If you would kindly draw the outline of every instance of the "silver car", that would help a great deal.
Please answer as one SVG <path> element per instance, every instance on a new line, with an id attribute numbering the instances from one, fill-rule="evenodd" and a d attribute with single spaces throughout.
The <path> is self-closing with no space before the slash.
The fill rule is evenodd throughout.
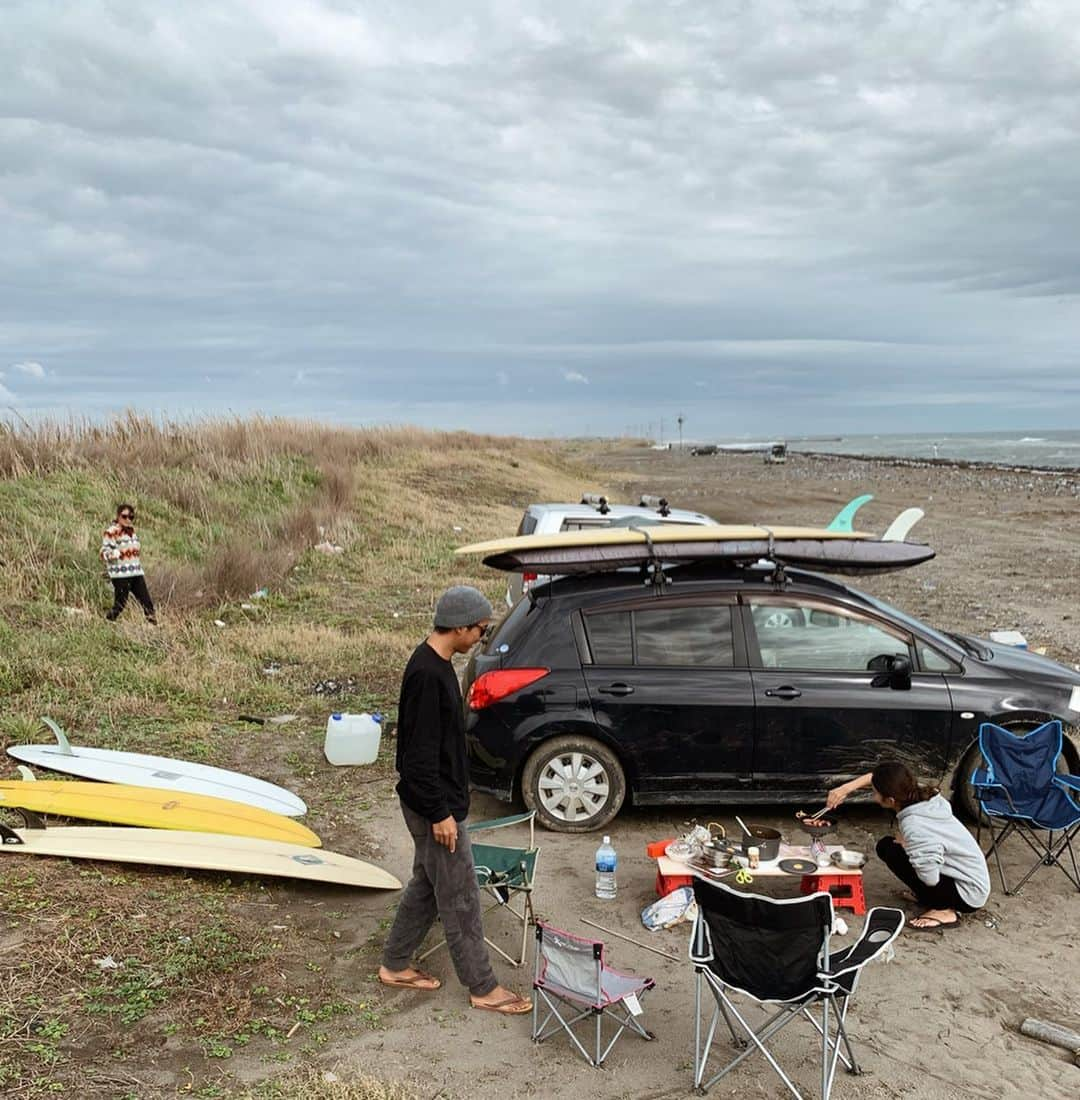
<path id="1" fill-rule="evenodd" d="M 717 525 L 717 521 L 706 514 L 670 507 L 663 497 L 643 495 L 637 505 L 610 504 L 604 496 L 585 494 L 580 503 L 535 503 L 527 507 L 518 526 L 516 535 L 546 535 L 560 532 L 609 528 L 614 526 L 670 524 Z M 534 584 L 550 580 L 547 575 L 528 574 L 510 574 L 505 601 L 510 607 Z"/>

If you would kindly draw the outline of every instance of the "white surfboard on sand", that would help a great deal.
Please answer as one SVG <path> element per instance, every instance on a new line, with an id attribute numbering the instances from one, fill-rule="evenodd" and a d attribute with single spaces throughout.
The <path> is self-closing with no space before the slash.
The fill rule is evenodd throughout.
<path id="1" fill-rule="evenodd" d="M 42 718 L 57 737 L 57 745 L 22 745 L 8 747 L 7 754 L 25 763 L 93 780 L 185 792 L 233 800 L 291 817 L 307 813 L 306 803 L 290 791 L 265 781 L 236 772 L 182 760 L 121 751 L 72 746 L 59 726 L 49 718 Z"/>
<path id="2" fill-rule="evenodd" d="M 220 871 L 235 874 L 282 877 L 367 888 L 400 889 L 401 883 L 395 876 L 367 862 L 330 851 L 264 839 L 208 833 L 121 827 L 72 827 L 12 829 L 0 826 L 0 852 L 12 855 L 26 854 Z"/>

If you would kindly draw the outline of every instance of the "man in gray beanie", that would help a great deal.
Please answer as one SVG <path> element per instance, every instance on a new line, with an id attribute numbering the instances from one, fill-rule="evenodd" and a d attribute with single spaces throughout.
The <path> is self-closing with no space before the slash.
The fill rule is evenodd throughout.
<path id="1" fill-rule="evenodd" d="M 500 986 L 492 971 L 481 919 L 481 903 L 468 834 L 461 826 L 469 810 L 469 784 L 462 697 L 451 657 L 468 651 L 483 638 L 493 613 L 487 597 L 471 586 L 454 586 L 445 591 L 436 604 L 433 632 L 414 651 L 404 671 L 398 710 L 396 765 L 400 778 L 397 788 L 405 821 L 415 845 L 413 870 L 385 945 L 378 977 L 382 984 L 432 992 L 441 986 L 440 980 L 410 965 L 413 957 L 438 915 L 442 922 L 449 951 L 459 980 L 468 988 L 472 1007 L 508 1015 L 531 1012 L 532 1002 Z"/>

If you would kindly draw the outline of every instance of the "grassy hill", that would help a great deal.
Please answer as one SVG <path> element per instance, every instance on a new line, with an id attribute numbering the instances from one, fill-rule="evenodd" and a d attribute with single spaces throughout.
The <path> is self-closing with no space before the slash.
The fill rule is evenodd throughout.
<path id="1" fill-rule="evenodd" d="M 106 427 L 74 424 L 0 429 L 0 746 L 49 739 L 39 716 L 53 716 L 78 743 L 184 757 L 255 773 L 296 790 L 311 807 L 307 821 L 329 846 L 365 854 L 365 802 L 354 773 L 328 768 L 320 753 L 326 717 L 331 710 L 379 710 L 393 717 L 402 663 L 429 625 L 434 600 L 449 583 L 476 583 L 499 605 L 500 578 L 451 554 L 461 542 L 512 532 L 527 501 L 576 497 L 586 481 L 568 448 L 464 433 L 342 429 L 289 421 L 245 420 L 163 425 L 131 415 Z M 164 1095 L 179 1072 L 191 1077 L 190 1095 L 223 1096 L 214 1066 L 242 1045 L 264 1044 L 270 1064 L 294 1057 L 285 1035 L 298 1019 L 315 1034 L 327 1019 L 371 1027 L 378 1011 L 335 990 L 310 946 L 259 920 L 260 884 L 204 875 L 7 857 L 0 865 L 0 1092 L 12 1097 L 46 1096 L 76 1085 L 82 1095 L 157 1095 L 137 1052 L 150 1046 Z M 135 502 L 149 586 L 159 609 L 159 627 L 146 625 L 134 600 L 116 624 L 103 620 L 112 596 L 98 556 L 101 533 L 121 499 Z M 298 716 L 282 725 L 252 723 L 240 717 Z M 387 750 L 375 775 L 391 774 Z M 316 550 L 320 542 L 342 547 L 340 554 Z"/>

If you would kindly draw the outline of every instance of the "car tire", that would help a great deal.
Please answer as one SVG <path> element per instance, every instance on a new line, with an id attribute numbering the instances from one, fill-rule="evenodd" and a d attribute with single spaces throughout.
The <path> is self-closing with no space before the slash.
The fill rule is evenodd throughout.
<path id="1" fill-rule="evenodd" d="M 981 808 L 970 781 L 971 774 L 983 761 L 977 738 L 965 752 L 953 776 L 951 786 L 951 799 L 954 810 L 962 819 L 972 823 L 978 822 L 981 815 Z M 1080 731 L 1074 726 L 1063 723 L 1064 738 L 1062 755 L 1059 761 L 1059 769 L 1076 775 L 1080 769 L 1080 752 L 1077 747 L 1080 742 Z M 1004 728 L 1018 732 L 1028 732 L 1053 719 L 1050 715 L 1009 719 L 998 723 Z"/>
<path id="2" fill-rule="evenodd" d="M 597 830 L 612 820 L 622 806 L 626 795 L 625 773 L 615 754 L 602 743 L 587 736 L 565 735 L 543 742 L 529 757 L 522 772 L 521 789 L 525 805 L 536 812 L 538 820 L 547 829 L 558 832 L 581 833 Z"/>

